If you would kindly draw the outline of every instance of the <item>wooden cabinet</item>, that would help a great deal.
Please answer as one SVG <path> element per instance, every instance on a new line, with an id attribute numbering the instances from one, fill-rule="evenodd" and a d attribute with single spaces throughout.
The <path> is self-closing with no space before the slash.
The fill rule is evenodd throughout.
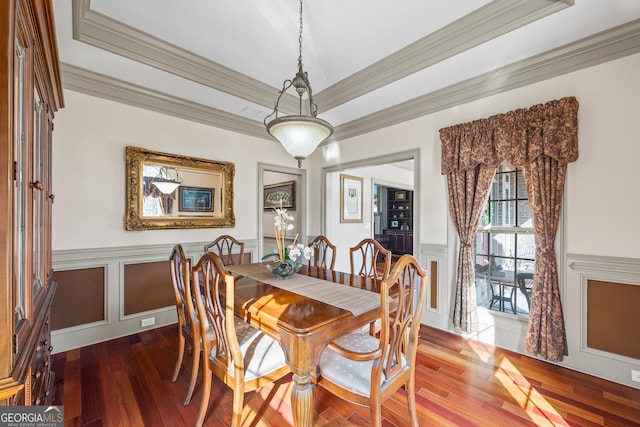
<path id="1" fill-rule="evenodd" d="M 390 237 L 388 245 L 384 247 L 391 250 L 394 254 L 413 254 L 413 230 L 408 230 L 387 229 L 383 230 L 383 235 Z"/>
<path id="2" fill-rule="evenodd" d="M 386 213 L 386 227 L 383 231 L 383 235 L 388 237 L 386 247 L 391 250 L 394 254 L 413 254 L 413 191 L 395 188 L 387 188 Z"/>
<path id="3" fill-rule="evenodd" d="M 387 188 L 387 229 L 413 230 L 413 191 L 394 188 Z"/>
<path id="4" fill-rule="evenodd" d="M 50 0 L 8 0 L 0 2 L 0 136 L 0 175 L 5 185 L 0 187 L 0 275 L 3 279 L 0 291 L 0 404 L 13 405 L 49 404 L 53 397 L 53 374 L 51 370 L 51 352 L 49 314 L 56 286 L 51 280 L 51 214 L 53 199 L 51 188 L 51 146 L 54 112 L 62 106 L 62 89 L 59 73 L 59 63 L 54 28 L 52 4 Z"/>

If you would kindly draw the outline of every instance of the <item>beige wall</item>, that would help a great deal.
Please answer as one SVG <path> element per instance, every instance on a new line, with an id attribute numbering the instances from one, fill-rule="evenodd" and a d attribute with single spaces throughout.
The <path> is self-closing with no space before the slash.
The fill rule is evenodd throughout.
<path id="1" fill-rule="evenodd" d="M 567 252 L 640 258 L 640 227 L 634 227 L 640 207 L 640 197 L 630 197 L 628 183 L 639 181 L 635 163 L 640 156 L 640 144 L 637 137 L 638 97 L 640 90 L 635 74 L 640 67 L 640 54 L 625 58 L 423 117 L 395 126 L 322 147 L 307 162 L 310 189 L 320 189 L 320 171 L 323 166 L 417 148 L 421 149 L 421 243 L 447 244 L 448 215 L 445 180 L 440 174 L 440 145 L 438 130 L 443 127 L 567 96 L 575 96 L 579 102 L 579 160 L 569 166 L 565 207 L 567 212 Z M 257 161 L 290 166 L 294 162 L 276 143 L 226 131 L 65 90 L 66 107 L 57 113 L 54 140 L 53 190 L 56 196 L 54 207 L 53 250 L 64 249 L 201 240 L 202 230 L 126 232 L 122 225 L 124 214 L 124 147 L 130 145 L 187 155 L 234 162 L 236 166 L 235 188 L 236 235 L 241 238 L 254 238 L 257 218 Z M 320 197 L 309 197 L 309 236 L 320 233 Z M 221 233 L 214 229 L 208 232 L 213 236 Z"/>
<path id="2" fill-rule="evenodd" d="M 258 211 L 258 162 L 290 166 L 296 163 L 275 143 L 238 134 L 65 90 L 66 107 L 57 114 L 53 158 L 53 189 L 56 196 L 53 213 L 53 250 L 57 251 L 209 241 L 220 234 L 230 233 L 243 240 L 257 240 L 256 224 L 263 215 Z M 422 246 L 446 248 L 445 265 L 441 265 L 437 293 L 444 303 L 426 313 L 422 321 L 450 330 L 456 239 L 449 218 L 445 179 L 440 173 L 440 128 L 568 96 L 575 96 L 579 102 L 579 160 L 569 165 L 564 206 L 564 247 L 560 248 L 561 291 L 570 348 L 564 365 L 629 384 L 629 367 L 640 369 L 640 361 L 586 351 L 583 341 L 585 301 L 581 279 L 565 259 L 566 254 L 578 254 L 582 256 L 624 258 L 631 271 L 625 274 L 636 284 L 640 262 L 640 228 L 637 221 L 640 203 L 636 186 L 640 181 L 637 163 L 640 158 L 638 131 L 640 88 L 636 77 L 640 66 L 640 54 L 631 56 L 473 102 L 354 138 L 320 147 L 305 163 L 308 173 L 307 234 L 313 236 L 321 232 L 320 217 L 322 198 L 318 196 L 323 167 L 414 149 L 420 149 L 419 240 Z M 232 230 L 166 230 L 137 232 L 124 232 L 124 148 L 128 144 L 154 150 L 234 162 L 236 166 L 235 189 L 236 228 Z M 519 351 L 523 349 L 525 322 L 485 314 L 482 319 L 485 334 L 479 338 Z M 351 238 L 363 234 L 366 224 L 360 224 Z"/>
<path id="3" fill-rule="evenodd" d="M 373 211 L 372 207 L 373 201 L 373 180 L 402 188 L 412 189 L 414 181 L 413 173 L 388 165 L 379 165 L 381 166 L 355 168 L 327 174 L 327 191 L 325 209 L 325 233 L 336 247 L 336 259 L 335 270 L 350 272 L 349 249 L 365 238 L 372 238 L 374 233 L 373 226 Z M 362 194 L 363 202 L 363 221 L 359 223 L 340 223 L 341 198 L 340 187 L 340 177 L 343 173 L 347 175 L 363 178 Z"/>
<path id="4" fill-rule="evenodd" d="M 240 239 L 256 238 L 255 233 L 257 226 L 257 161 L 292 165 L 296 164 L 276 142 L 254 138 L 141 109 L 66 90 L 64 94 L 66 107 L 57 113 L 54 136 L 53 161 L 53 191 L 56 197 L 53 210 L 53 250 L 59 250 L 183 242 L 210 241 L 221 234 L 233 234 Z M 234 206 L 237 226 L 231 230 L 214 229 L 135 231 L 125 231 L 123 225 L 125 210 L 125 148 L 129 145 L 159 151 L 208 159 L 234 162 L 236 170 Z"/>
<path id="5" fill-rule="evenodd" d="M 640 370 L 640 360 L 613 353 L 597 351 L 588 347 L 586 313 L 588 312 L 586 278 L 640 286 L 640 227 L 638 223 L 640 201 L 636 187 L 640 180 L 637 163 L 640 158 L 640 145 L 638 134 L 640 88 L 636 75 L 640 67 L 640 53 L 631 56 L 459 106 L 348 140 L 322 147 L 309 161 L 315 166 L 309 175 L 310 187 L 320 187 L 321 172 L 315 167 L 330 167 L 337 163 L 348 163 L 364 157 L 379 157 L 395 152 L 417 148 L 421 149 L 419 228 L 421 249 L 444 246 L 446 250 L 438 284 L 439 309 L 425 311 L 422 321 L 443 329 L 453 330 L 451 319 L 454 291 L 457 236 L 449 217 L 445 178 L 440 173 L 440 142 L 438 132 L 441 128 L 569 96 L 575 96 L 579 102 L 579 159 L 568 167 L 561 233 L 558 249 L 561 291 L 570 355 L 562 362 L 566 366 L 636 387 L 640 385 L 630 381 L 631 369 Z M 515 319 L 479 310 L 480 332 L 474 336 L 486 342 L 524 353 L 524 344 L 527 328 L 526 319 Z M 319 227 L 319 201 L 311 199 L 310 224 Z M 627 339 L 639 340 L 640 334 L 630 330 Z M 576 258 L 587 259 L 578 265 Z"/>
<path id="6" fill-rule="evenodd" d="M 640 65 L 640 53 L 628 57 L 483 99 L 344 141 L 322 147 L 308 161 L 315 166 L 310 175 L 310 187 L 319 187 L 320 174 L 317 167 L 416 148 L 421 150 L 421 243 L 447 244 L 448 209 L 446 198 L 446 181 L 440 174 L 440 143 L 438 130 L 444 127 L 542 103 L 567 96 L 575 96 L 579 102 L 579 160 L 569 165 L 566 194 L 567 232 L 567 251 L 588 254 L 640 258 L 640 227 L 638 221 L 640 198 L 631 193 L 630 183 L 640 183 L 637 165 L 640 155 L 638 128 L 640 86 L 637 76 Z M 317 211 L 319 200 L 311 200 L 311 212 Z M 316 215 L 309 221 L 317 226 L 320 217 Z"/>

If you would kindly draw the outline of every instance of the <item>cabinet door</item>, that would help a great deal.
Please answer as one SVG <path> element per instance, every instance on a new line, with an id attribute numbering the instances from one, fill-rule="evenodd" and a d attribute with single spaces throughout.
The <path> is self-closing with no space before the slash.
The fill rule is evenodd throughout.
<path id="1" fill-rule="evenodd" d="M 402 253 L 406 252 L 406 248 L 407 244 L 406 240 L 406 234 L 401 232 L 399 232 L 395 234 L 395 246 L 396 252 L 401 253 Z"/>
<path id="2" fill-rule="evenodd" d="M 50 282 L 51 272 L 51 187 L 50 150 L 53 114 L 63 103 L 53 20 L 52 0 L 0 1 L 0 26 L 7 31 L 0 31 L 0 57 L 6 67 L 0 69 L 0 174 L 6 182 L 6 188 L 0 192 L 0 233 L 6 254 L 0 262 L 0 274 L 7 279 L 0 290 L 0 399 L 0 404 L 19 405 L 46 402 L 52 391 L 49 354 L 51 350 L 47 318 L 56 286 Z"/>
<path id="3" fill-rule="evenodd" d="M 19 24 L 16 33 L 14 56 L 14 126 L 15 130 L 13 145 L 13 245 L 13 265 L 12 284 L 15 294 L 13 309 L 14 318 L 13 356 L 24 346 L 29 332 L 28 321 L 30 314 L 30 294 L 28 286 L 29 278 L 29 239 L 31 231 L 29 225 L 30 196 L 29 187 L 29 151 L 28 140 L 30 136 L 27 131 L 28 111 L 28 68 L 30 64 L 28 45 L 25 34 L 19 29 L 23 28 Z"/>
<path id="4" fill-rule="evenodd" d="M 40 95 L 41 94 L 36 84 L 34 88 L 33 137 L 32 174 L 30 185 L 32 193 L 32 223 L 33 231 L 32 252 L 33 256 L 32 263 L 32 300 L 36 301 L 47 282 L 49 253 L 48 226 L 50 222 L 48 218 L 50 214 L 48 192 L 50 185 L 48 169 L 49 157 L 49 121 L 47 115 L 47 106 Z"/>

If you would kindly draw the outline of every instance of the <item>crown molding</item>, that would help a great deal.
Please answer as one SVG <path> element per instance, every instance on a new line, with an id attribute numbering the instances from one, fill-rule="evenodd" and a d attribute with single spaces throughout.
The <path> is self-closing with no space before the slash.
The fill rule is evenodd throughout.
<path id="1" fill-rule="evenodd" d="M 61 72 L 63 87 L 70 90 L 157 112 L 259 138 L 268 139 L 275 142 L 267 133 L 262 123 L 207 106 L 160 92 L 131 83 L 68 64 L 61 63 Z"/>
<path id="2" fill-rule="evenodd" d="M 486 97 L 633 54 L 640 52 L 640 19 L 628 23 L 521 61 L 499 68 L 470 79 L 413 99 L 336 127 L 333 135 L 325 144 L 332 141 L 343 140 Z M 272 141 L 274 141 L 266 132 L 262 123 L 186 100 L 152 90 L 67 64 L 61 67 L 63 87 L 72 90 L 155 111 L 193 121 Z M 90 0 L 74 0 L 74 2 L 88 7 Z"/>
<path id="3" fill-rule="evenodd" d="M 387 127 L 486 97 L 542 81 L 568 73 L 640 52 L 640 19 L 582 39 L 578 41 L 488 72 L 478 76 L 360 118 L 336 127 L 331 140 L 342 140 Z"/>
<path id="4" fill-rule="evenodd" d="M 548 15 L 573 5 L 573 0 L 552 1 L 548 0 L 494 0 L 481 8 L 348 77 L 315 95 L 316 104 L 326 111 L 480 44 Z M 249 77 L 92 10 L 90 0 L 73 0 L 73 38 L 77 40 L 133 60 L 272 109 L 275 94 L 278 90 Z M 284 112 L 297 112 L 299 99 L 286 92 L 280 102 Z"/>
<path id="5" fill-rule="evenodd" d="M 72 6 L 73 22 L 73 38 L 87 44 L 181 77 L 263 106 L 272 109 L 277 95 L 280 90 L 212 61 L 113 19 L 91 9 L 91 0 L 73 0 Z M 285 112 L 297 112 L 299 107 L 299 98 L 286 92 L 279 103 Z"/>
<path id="6" fill-rule="evenodd" d="M 388 56 L 316 94 L 315 101 L 325 111 L 329 110 L 447 59 L 490 40 L 573 5 L 574 0 L 560 1 L 538 0 L 494 0 L 484 6 Z"/>

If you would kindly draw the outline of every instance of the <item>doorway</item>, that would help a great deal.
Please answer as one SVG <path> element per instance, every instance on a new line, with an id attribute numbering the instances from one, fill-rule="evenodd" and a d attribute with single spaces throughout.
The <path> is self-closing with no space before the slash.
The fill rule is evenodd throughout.
<path id="1" fill-rule="evenodd" d="M 254 262 L 260 260 L 265 253 L 271 252 L 275 243 L 273 228 L 273 213 L 270 207 L 265 206 L 265 188 L 293 182 L 293 196 L 288 205 L 287 211 L 295 217 L 294 224 L 295 228 L 287 238 L 290 242 L 298 235 L 298 242 L 307 242 L 306 208 L 307 200 L 306 195 L 307 179 L 306 170 L 279 166 L 262 163 L 258 163 L 258 187 L 259 191 L 258 204 L 258 258 Z"/>
<path id="2" fill-rule="evenodd" d="M 349 249 L 364 238 L 376 238 L 376 223 L 374 211 L 374 185 L 383 185 L 394 188 L 405 188 L 413 191 L 413 215 L 416 219 L 413 223 L 413 239 L 408 245 L 406 252 L 416 254 L 419 246 L 419 228 L 420 184 L 419 149 L 407 151 L 330 166 L 322 168 L 321 185 L 321 202 L 320 217 L 321 233 L 329 238 L 337 247 L 338 254 L 348 254 L 339 257 L 335 268 L 341 271 L 349 271 L 348 257 Z M 362 222 L 354 223 L 340 223 L 340 174 L 345 174 L 363 177 L 363 214 Z M 409 174 L 409 179 L 400 179 L 400 174 Z"/>
<path id="3" fill-rule="evenodd" d="M 410 186 L 405 182 L 397 183 L 374 179 L 373 183 L 374 199 L 373 213 L 374 217 L 374 239 L 387 249 L 391 251 L 395 258 L 405 254 L 414 255 L 413 243 L 414 239 L 414 198 L 413 181 Z M 391 166 L 413 168 L 412 161 L 407 165 L 403 162 L 399 164 L 391 164 Z"/>

